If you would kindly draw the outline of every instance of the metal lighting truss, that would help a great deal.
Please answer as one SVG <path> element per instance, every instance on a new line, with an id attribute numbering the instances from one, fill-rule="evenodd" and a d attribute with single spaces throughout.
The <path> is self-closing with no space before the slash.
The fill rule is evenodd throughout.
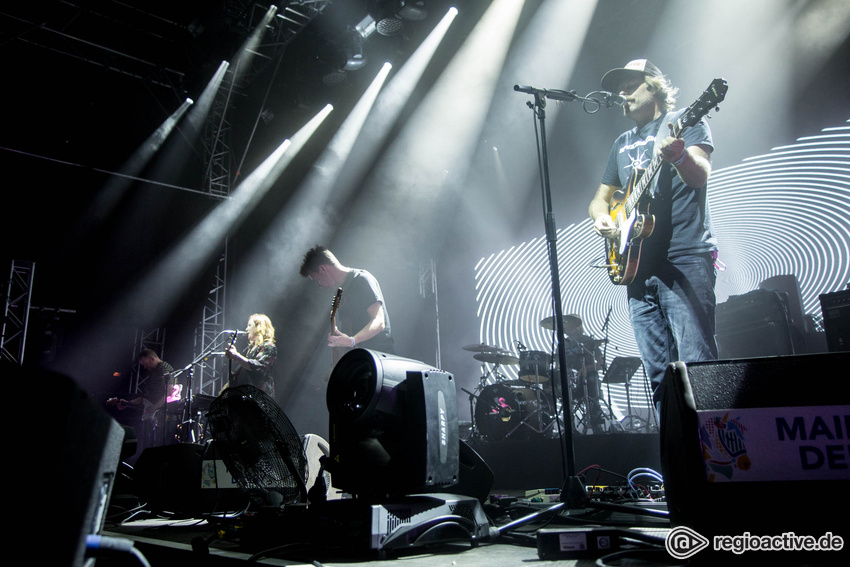
<path id="1" fill-rule="evenodd" d="M 0 336 L 0 355 L 3 359 L 19 364 L 23 364 L 26 342 L 26 334 L 30 311 L 32 288 L 34 278 L 35 262 L 12 260 L 10 274 L 4 302 L 4 312 L 2 332 Z"/>

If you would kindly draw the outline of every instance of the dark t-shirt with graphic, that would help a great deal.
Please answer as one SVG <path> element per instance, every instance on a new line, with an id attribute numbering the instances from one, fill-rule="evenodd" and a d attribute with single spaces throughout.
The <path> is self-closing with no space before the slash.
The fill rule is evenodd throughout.
<path id="1" fill-rule="evenodd" d="M 652 199 L 649 206 L 649 213 L 655 216 L 655 227 L 652 234 L 644 240 L 641 249 L 641 270 L 650 269 L 653 261 L 660 258 L 671 258 L 682 255 L 708 253 L 716 250 L 716 239 L 713 233 L 707 196 L 707 186 L 694 188 L 686 185 L 669 162 L 662 162 L 654 186 L 651 190 Z M 640 129 L 636 127 L 620 135 L 613 145 L 602 180 L 604 184 L 626 188 L 633 170 L 646 168 L 652 159 L 655 148 L 656 137 L 662 139 L 668 135 L 667 123 L 677 120 L 686 110 L 679 110 L 674 113 L 663 115 Z M 704 117 L 694 126 L 686 128 L 682 134 L 686 146 L 703 145 L 713 148 L 712 135 Z"/>

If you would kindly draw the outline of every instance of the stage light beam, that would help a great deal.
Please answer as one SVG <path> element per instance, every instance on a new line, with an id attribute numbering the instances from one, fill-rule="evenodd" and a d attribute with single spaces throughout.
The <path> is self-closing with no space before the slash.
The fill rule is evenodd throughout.
<path id="1" fill-rule="evenodd" d="M 192 230 L 189 235 L 164 257 L 162 261 L 148 273 L 126 297 L 122 305 L 128 306 L 134 316 L 146 319 L 140 326 L 156 326 L 175 304 L 177 300 L 198 272 L 222 247 L 229 233 L 239 227 L 250 214 L 312 135 L 334 108 L 328 105 L 291 138 L 286 140 L 257 168 L 235 188 L 230 198 L 223 201 Z M 113 310 L 107 321 L 119 321 L 125 319 L 126 315 L 121 308 Z"/>
<path id="2" fill-rule="evenodd" d="M 329 211 L 349 177 L 342 172 L 367 118 L 392 68 L 389 63 L 385 63 L 335 134 L 309 174 L 297 189 L 285 208 L 267 231 L 267 239 L 273 243 L 274 255 L 269 257 L 266 245 L 254 251 L 244 264 L 245 268 L 234 286 L 236 288 L 269 278 L 283 286 L 289 281 L 298 277 L 297 263 L 303 251 L 329 231 Z M 247 292 L 254 304 L 262 304 L 273 299 L 276 291 L 265 285 Z"/>

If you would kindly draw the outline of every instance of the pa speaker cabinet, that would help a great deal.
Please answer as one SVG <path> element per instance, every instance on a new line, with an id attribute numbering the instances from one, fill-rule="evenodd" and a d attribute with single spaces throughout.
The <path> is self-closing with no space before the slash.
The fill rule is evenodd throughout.
<path id="1" fill-rule="evenodd" d="M 24 483 L 20 492 L 22 517 L 16 515 L 15 522 L 33 533 L 48 530 L 49 537 L 29 549 L 36 550 L 40 562 L 50 565 L 85 565 L 86 536 L 101 534 L 115 481 L 125 434 L 124 429 L 67 376 L 37 368 L 26 368 L 0 361 L 0 374 L 7 383 L 40 392 L 38 415 L 32 416 L 24 427 L 10 434 L 11 450 L 6 452 L 6 467 L 21 465 L 13 474 Z M 10 490 L 17 490 L 17 485 L 9 485 Z"/>
<path id="2" fill-rule="evenodd" d="M 819 545 L 829 542 L 818 538 L 840 536 L 844 543 L 844 551 L 773 553 L 760 557 L 772 563 L 776 559 L 830 564 L 846 559 L 850 533 L 845 515 L 850 506 L 850 456 L 848 445 L 850 422 L 850 389 L 846 380 L 850 353 L 821 354 L 694 363 L 676 362 L 669 367 L 661 387 L 661 462 L 671 522 L 674 526 L 686 526 L 713 542 L 715 537 L 780 536 L 787 534 L 816 539 Z M 722 559 L 752 561 L 755 553 L 728 553 Z"/>
<path id="3" fill-rule="evenodd" d="M 725 359 L 788 355 L 795 354 L 793 334 L 787 313 L 787 294 L 771 290 L 756 290 L 745 294 L 731 297 L 725 302 L 717 305 L 716 314 L 717 323 L 716 327 L 718 350 L 721 358 Z"/>

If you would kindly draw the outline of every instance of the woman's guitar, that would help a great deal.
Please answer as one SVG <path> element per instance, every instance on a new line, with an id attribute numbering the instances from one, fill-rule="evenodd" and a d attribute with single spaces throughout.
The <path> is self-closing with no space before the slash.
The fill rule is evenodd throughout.
<path id="1" fill-rule="evenodd" d="M 650 185 L 663 163 L 661 156 L 656 152 L 646 169 L 634 171 L 625 190 L 618 191 L 614 194 L 609 212 L 619 231 L 615 238 L 605 239 L 606 253 L 606 265 L 610 279 L 616 285 L 628 285 L 633 281 L 639 266 L 642 241 L 651 235 L 654 229 L 655 219 L 649 212 L 651 197 L 644 199 L 646 190 Z M 723 101 L 728 88 L 726 81 L 722 79 L 715 79 L 708 88 L 684 113 L 675 123 L 671 132 L 672 136 L 679 137 L 686 128 L 696 124 L 713 108 Z"/>
<path id="2" fill-rule="evenodd" d="M 342 288 L 338 288 L 332 304 L 332 308 L 330 317 L 331 327 L 331 333 L 337 333 L 336 320 L 336 314 L 341 302 L 342 295 L 343 291 Z M 339 347 L 333 347 L 333 359 L 334 367 L 339 361 L 339 360 L 347 349 Z"/>

